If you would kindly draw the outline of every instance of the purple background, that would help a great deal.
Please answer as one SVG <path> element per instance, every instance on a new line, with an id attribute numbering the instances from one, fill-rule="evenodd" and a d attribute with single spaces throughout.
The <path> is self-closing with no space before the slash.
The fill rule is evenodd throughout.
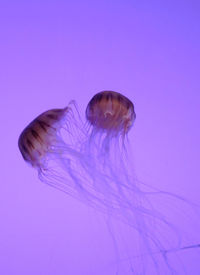
<path id="1" fill-rule="evenodd" d="M 0 15 L 1 30 L 0 73 L 1 113 L 1 164 L 0 187 L 0 274 L 8 275 L 15 274 L 84 274 L 91 275 L 96 274 L 111 275 L 115 273 L 105 268 L 114 258 L 113 246 L 102 217 L 64 194 L 39 182 L 36 172 L 23 161 L 17 146 L 17 140 L 20 133 L 27 124 L 40 113 L 50 108 L 66 106 L 71 99 L 76 99 L 83 114 L 87 103 L 96 92 L 107 89 L 115 90 L 128 96 L 135 104 L 137 116 L 136 124 L 129 134 L 133 147 L 135 168 L 137 176 L 144 181 L 162 189 L 175 192 L 199 203 L 200 181 L 199 169 L 200 141 L 199 119 L 200 99 L 199 65 L 200 61 L 200 47 L 199 1 L 121 1 L 112 1 L 9 1 L 1 2 Z M 186 268 L 189 274 L 200 274 L 200 264 L 198 251 L 191 250 L 182 253 L 183 261 L 187 261 Z M 176 222 L 183 225 L 183 229 L 190 233 L 191 225 L 176 218 Z M 200 242 L 197 237 L 194 242 Z"/>

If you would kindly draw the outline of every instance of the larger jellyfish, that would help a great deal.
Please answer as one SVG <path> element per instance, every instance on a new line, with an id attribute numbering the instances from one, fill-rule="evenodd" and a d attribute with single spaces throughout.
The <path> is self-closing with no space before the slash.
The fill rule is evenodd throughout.
<path id="1" fill-rule="evenodd" d="M 58 189 L 75 197 L 79 196 L 84 197 L 83 192 L 77 192 L 77 189 L 82 189 L 80 180 L 78 180 L 80 171 L 77 166 L 77 160 L 81 159 L 77 146 L 81 131 L 80 131 L 78 135 L 77 131 L 81 128 L 77 123 L 81 123 L 76 117 L 76 104 L 72 101 L 68 106 L 62 109 L 51 109 L 41 114 L 37 117 L 24 129 L 19 138 L 18 145 L 21 153 L 25 161 L 26 161 L 37 170 L 40 180 Z M 84 180 L 83 174 L 81 179 Z M 74 181 L 77 184 L 74 186 Z"/>
<path id="2" fill-rule="evenodd" d="M 131 160 L 131 147 L 128 137 L 128 133 L 134 123 L 136 116 L 133 103 L 126 97 L 119 93 L 111 91 L 104 91 L 95 95 L 90 101 L 86 109 L 86 122 L 82 121 L 75 103 L 71 102 L 68 106 L 62 109 L 55 109 L 42 113 L 28 125 L 19 137 L 19 148 L 24 159 L 37 169 L 39 177 L 42 181 L 78 199 L 97 210 L 103 212 L 108 218 L 110 227 L 112 219 L 117 220 L 129 228 L 133 235 L 127 240 L 130 248 L 127 253 L 126 268 L 116 270 L 122 274 L 175 274 L 176 270 L 168 258 L 168 253 L 182 249 L 190 248 L 195 246 L 181 247 L 179 231 L 154 205 L 151 195 L 166 196 L 179 200 L 183 199 L 164 192 L 155 191 L 138 181 L 135 177 Z M 122 262 L 124 254 L 117 259 Z"/>

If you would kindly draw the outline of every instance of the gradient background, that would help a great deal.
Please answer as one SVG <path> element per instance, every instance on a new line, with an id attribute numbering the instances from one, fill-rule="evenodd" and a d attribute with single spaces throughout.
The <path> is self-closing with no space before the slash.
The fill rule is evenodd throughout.
<path id="1" fill-rule="evenodd" d="M 199 173 L 200 139 L 200 83 L 199 79 L 200 63 L 200 8 L 199 1 L 124 1 L 120 0 L 112 1 L 59 1 L 1 1 L 0 14 L 0 43 L 1 145 L 0 204 L 0 274 L 8 275 L 19 274 L 48 274 L 113 275 L 114 271 L 107 268 L 114 256 L 112 244 L 102 217 L 64 194 L 39 182 L 36 172 L 23 161 L 17 146 L 17 140 L 20 133 L 27 124 L 41 112 L 54 107 L 63 107 L 72 99 L 76 99 L 83 113 L 87 103 L 96 92 L 107 89 L 115 90 L 128 96 L 136 105 L 137 121 L 129 136 L 134 148 L 134 160 L 136 173 L 139 178 L 156 187 L 177 193 L 198 203 L 200 198 L 200 177 Z M 200 274 L 200 256 L 196 250 L 189 250 L 181 253 L 182 259 L 185 263 L 188 274 Z M 194 242 L 200 242 L 198 229 L 176 217 L 175 221 L 194 237 Z"/>

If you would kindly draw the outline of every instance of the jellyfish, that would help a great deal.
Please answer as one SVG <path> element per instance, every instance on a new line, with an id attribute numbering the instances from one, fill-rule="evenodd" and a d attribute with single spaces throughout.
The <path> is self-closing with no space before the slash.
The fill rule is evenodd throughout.
<path id="1" fill-rule="evenodd" d="M 118 219 L 132 228 L 141 238 L 144 243 L 143 252 L 146 250 L 149 255 L 152 253 L 152 245 L 159 250 L 163 249 L 162 244 L 153 232 L 153 228 L 147 226 L 148 224 L 157 222 L 161 226 L 169 226 L 171 231 L 172 228 L 161 214 L 161 213 L 151 210 L 150 203 L 146 197 L 144 192 L 140 189 L 136 180 L 130 156 L 131 148 L 128 137 L 128 134 L 136 119 L 136 115 L 134 105 L 128 98 L 121 94 L 113 91 L 102 91 L 94 96 L 89 102 L 86 109 L 86 114 L 88 134 L 88 140 L 81 146 L 81 151 L 86 158 L 90 159 L 90 163 L 87 163 L 87 172 L 93 180 L 93 186 L 95 194 L 103 194 L 104 201 L 109 202 L 106 206 L 109 215 Z M 157 262 L 153 256 L 152 261 Z"/>
<path id="2" fill-rule="evenodd" d="M 104 169 L 107 167 L 111 168 L 119 162 L 122 164 L 121 160 L 128 157 L 123 155 L 127 153 L 126 148 L 126 144 L 128 140 L 128 133 L 133 125 L 136 118 L 136 115 L 133 104 L 128 98 L 121 94 L 113 91 L 102 91 L 94 96 L 90 101 L 86 109 L 86 118 L 88 122 L 89 126 L 88 134 L 89 136 L 87 146 L 88 144 L 87 152 L 88 149 L 91 150 L 93 155 L 97 154 L 96 156 L 99 160 L 103 160 L 103 163 L 113 163 L 110 165 L 105 165 Z"/>
<path id="3" fill-rule="evenodd" d="M 133 249 L 131 253 L 139 255 L 140 263 L 136 268 L 132 268 L 133 274 L 145 274 L 147 263 L 151 268 L 151 274 L 160 274 L 164 272 L 167 274 L 175 274 L 176 270 L 168 258 L 168 252 L 177 251 L 185 248 L 181 246 L 181 235 L 178 228 L 160 211 L 156 207 L 155 201 L 158 199 L 160 206 L 164 203 L 175 205 L 177 202 L 185 204 L 192 205 L 185 199 L 172 193 L 159 190 L 154 190 L 149 186 L 139 181 L 135 175 L 134 168 L 132 161 L 132 150 L 128 135 L 130 130 L 134 124 L 136 117 L 134 105 L 128 98 L 118 92 L 110 91 L 103 91 L 96 94 L 89 102 L 86 109 L 86 113 L 88 137 L 86 141 L 81 148 L 81 153 L 91 161 L 87 165 L 87 172 L 93 180 L 93 187 L 95 194 L 103 194 L 104 201 L 109 202 L 106 206 L 109 215 L 118 219 L 129 226 L 133 230 L 135 238 L 138 237 L 140 241 L 141 252 Z M 136 263 L 130 261 L 130 266 L 133 267 Z M 190 247 L 197 248 L 198 244 Z M 167 237 L 163 236 L 167 231 Z M 136 240 L 133 244 L 136 248 Z M 175 266 L 178 267 L 178 259 Z"/>
<path id="4" fill-rule="evenodd" d="M 25 161 L 37 170 L 39 179 L 43 182 L 75 197 L 77 196 L 77 189 L 73 186 L 72 182 L 77 182 L 76 187 L 78 186 L 78 182 L 82 182 L 74 178 L 78 176 L 78 169 L 75 168 L 77 159 L 81 158 L 76 148 L 78 145 L 76 144 L 80 136 L 76 133 L 80 127 L 77 125 L 78 121 L 75 116 L 76 105 L 75 101 L 71 101 L 68 106 L 62 109 L 52 109 L 44 112 L 38 116 L 23 130 L 18 139 L 18 147 Z M 81 188 L 80 183 L 78 188 Z"/>
<path id="5" fill-rule="evenodd" d="M 86 109 L 86 122 L 82 119 L 75 101 L 71 101 L 66 108 L 48 110 L 37 117 L 22 131 L 18 143 L 20 151 L 25 161 L 37 170 L 39 178 L 42 182 L 62 191 L 105 215 L 109 231 L 116 247 L 118 239 L 114 236 L 113 221 L 117 220 L 128 228 L 133 236 L 129 241 L 129 249 L 122 254 L 117 252 L 116 248 L 117 260 L 121 263 L 125 262 L 126 269 L 117 268 L 118 274 L 148 274 L 147 266 L 150 266 L 151 274 L 175 274 L 176 270 L 168 258 L 168 254 L 183 249 L 198 247 L 198 245 L 181 246 L 181 238 L 178 230 L 163 213 L 156 208 L 154 202 L 157 196 L 161 200 L 165 197 L 185 202 L 182 198 L 171 193 L 153 189 L 136 178 L 131 158 L 132 154 L 131 142 L 129 140 L 129 132 L 135 123 L 136 115 L 134 105 L 130 99 L 120 93 L 112 91 L 103 91 L 96 94 L 89 102 Z M 167 230 L 167 237 L 163 236 Z"/>

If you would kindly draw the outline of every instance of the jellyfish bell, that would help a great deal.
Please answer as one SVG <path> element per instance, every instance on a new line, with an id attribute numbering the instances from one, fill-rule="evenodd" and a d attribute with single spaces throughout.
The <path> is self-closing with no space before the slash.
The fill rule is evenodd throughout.
<path id="1" fill-rule="evenodd" d="M 94 128 L 95 130 L 100 131 L 106 132 L 110 134 L 126 134 L 132 126 L 136 116 L 133 103 L 129 99 L 123 95 L 117 92 L 111 91 L 103 91 L 96 94 L 90 101 L 86 109 L 86 117 L 89 122 Z"/>
<path id="2" fill-rule="evenodd" d="M 49 151 L 51 153 L 52 148 L 59 140 L 59 134 L 58 136 L 59 131 L 62 126 L 62 122 L 68 111 L 67 107 L 63 109 L 54 109 L 44 112 L 34 119 L 22 132 L 19 138 L 18 143 L 19 148 L 24 160 L 31 164 L 34 167 L 39 168 L 43 166 L 45 159 Z"/>

